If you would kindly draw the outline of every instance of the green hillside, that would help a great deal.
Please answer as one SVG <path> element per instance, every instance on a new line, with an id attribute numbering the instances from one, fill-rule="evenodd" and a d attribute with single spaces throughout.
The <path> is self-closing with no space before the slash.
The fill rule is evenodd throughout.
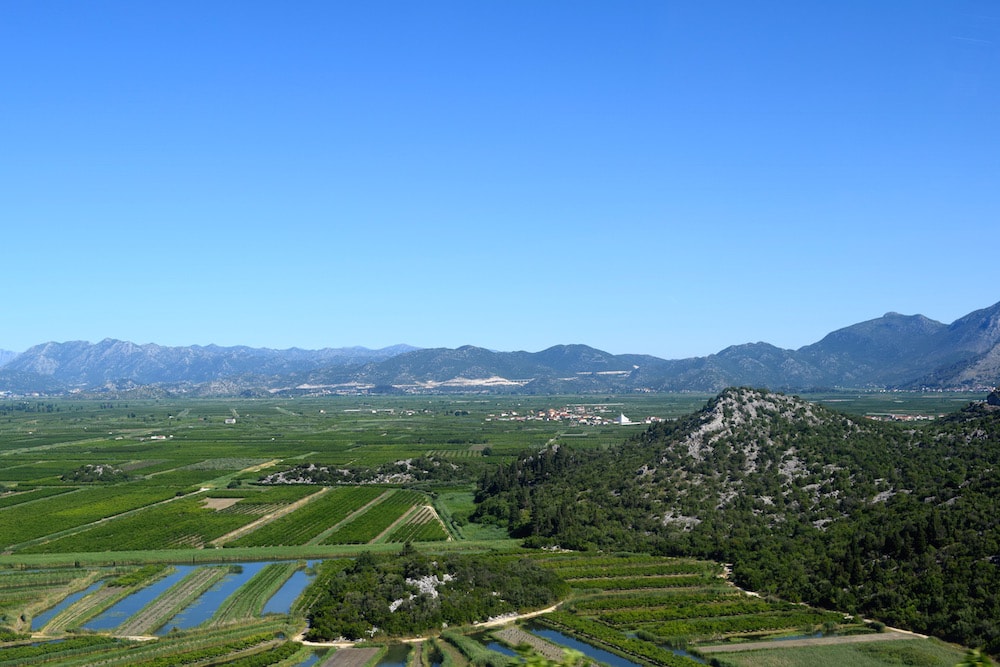
<path id="1" fill-rule="evenodd" d="M 1000 532 L 996 511 L 1000 498 L 997 469 L 1000 452 L 1000 411 L 984 402 L 922 426 L 882 423 L 843 414 L 789 396 L 750 389 L 729 389 L 692 416 L 656 425 L 623 444 L 604 451 L 575 451 L 564 445 L 529 454 L 482 477 L 476 520 L 503 525 L 530 545 L 633 550 L 661 554 L 705 557 L 732 563 L 735 580 L 750 589 L 873 617 L 884 622 L 994 651 L 1000 650 Z"/>

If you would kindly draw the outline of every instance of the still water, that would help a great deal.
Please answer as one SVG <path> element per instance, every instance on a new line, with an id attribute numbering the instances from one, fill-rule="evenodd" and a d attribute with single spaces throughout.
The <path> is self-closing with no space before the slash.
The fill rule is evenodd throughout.
<path id="1" fill-rule="evenodd" d="M 211 618 L 226 599 L 270 562 L 236 564 L 242 571 L 229 574 L 169 621 L 157 633 L 163 635 L 174 627 L 185 629 L 197 626 Z M 191 572 L 196 566 L 179 564 L 171 574 L 130 595 L 87 623 L 83 627 L 89 630 L 110 630 L 120 625 Z M 304 570 L 299 570 L 270 598 L 263 609 L 263 613 L 289 613 L 293 603 L 312 580 L 313 575 Z M 96 587 L 97 583 L 88 590 L 70 597 L 58 606 L 36 617 L 31 629 L 40 628 L 56 614 Z M 307 565 L 311 569 L 319 561 L 310 561 Z M 228 563 L 218 567 L 229 567 Z"/>
<path id="2" fill-rule="evenodd" d="M 403 644 L 391 644 L 386 653 L 377 663 L 377 667 L 405 667 L 408 654 L 410 650 L 410 646 Z"/>
<path id="3" fill-rule="evenodd" d="M 84 625 L 83 628 L 89 630 L 110 630 L 120 625 L 192 571 L 194 566 L 187 565 L 175 566 L 175 572 L 132 594 L 120 601 Z"/>
<path id="4" fill-rule="evenodd" d="M 263 608 L 263 614 L 290 614 L 291 607 L 302 592 L 312 581 L 314 574 L 309 574 L 318 561 L 309 561 L 306 569 L 297 570 L 268 601 Z"/>
<path id="5" fill-rule="evenodd" d="M 555 631 L 532 623 L 526 628 L 531 632 L 553 643 L 577 650 L 590 658 L 614 667 L 641 667 L 638 664 L 615 654 Z M 677 655 L 705 664 L 706 661 L 685 651 L 677 649 L 668 649 Z"/>
<path id="6" fill-rule="evenodd" d="M 159 629 L 155 634 L 164 635 L 174 628 L 181 630 L 193 628 L 210 619 L 225 600 L 268 564 L 264 562 L 242 564 L 241 571 L 229 573 L 220 581 L 172 618 Z"/>
<path id="7" fill-rule="evenodd" d="M 100 588 L 104 581 L 98 581 L 82 591 L 73 594 L 67 597 L 60 603 L 46 611 L 32 618 L 31 627 L 31 631 L 37 631 L 44 627 L 50 620 L 77 601 Z"/>

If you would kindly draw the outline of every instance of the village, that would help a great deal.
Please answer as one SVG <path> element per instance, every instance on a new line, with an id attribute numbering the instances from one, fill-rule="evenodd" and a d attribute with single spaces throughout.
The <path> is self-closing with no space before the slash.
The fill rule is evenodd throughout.
<path id="1" fill-rule="evenodd" d="M 622 426 L 650 424 L 663 421 L 661 417 L 649 416 L 639 421 L 634 421 L 628 417 L 619 409 L 611 409 L 621 405 L 607 404 L 574 404 L 559 408 L 551 408 L 528 412 L 521 414 L 516 411 L 509 411 L 488 415 L 485 421 L 514 421 L 525 422 L 529 421 L 564 422 L 582 426 L 601 426 L 618 425 Z M 617 417 L 612 416 L 615 412 L 619 412 Z"/>

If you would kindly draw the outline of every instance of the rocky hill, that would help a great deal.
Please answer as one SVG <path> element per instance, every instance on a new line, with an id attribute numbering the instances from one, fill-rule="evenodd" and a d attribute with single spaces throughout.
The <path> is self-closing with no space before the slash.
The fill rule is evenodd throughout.
<path id="1" fill-rule="evenodd" d="M 728 389 L 688 418 L 654 426 L 633 440 L 607 452 L 573 451 L 565 447 L 530 453 L 482 480 L 476 520 L 499 523 L 534 546 L 619 549 L 710 557 L 733 563 L 733 572 L 741 584 L 758 591 L 860 613 L 894 624 L 972 645 L 1000 649 L 1000 611 L 994 592 L 1000 589 L 1000 527 L 994 519 L 1000 495 L 995 472 L 1000 462 L 1000 407 L 985 401 L 919 429 L 858 419 L 784 395 L 749 389 Z"/>

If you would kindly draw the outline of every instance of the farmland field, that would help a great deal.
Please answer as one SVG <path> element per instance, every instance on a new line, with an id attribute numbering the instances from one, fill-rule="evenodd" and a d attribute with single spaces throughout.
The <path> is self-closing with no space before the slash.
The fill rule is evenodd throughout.
<path id="1" fill-rule="evenodd" d="M 264 614 L 268 599 L 288 581 L 305 581 L 305 560 L 353 558 L 364 552 L 396 553 L 407 543 L 437 553 L 470 551 L 526 555 L 556 572 L 574 591 L 558 611 L 541 617 L 541 627 L 588 639 L 649 666 L 696 664 L 664 646 L 726 643 L 846 624 L 842 614 L 748 596 L 724 582 L 717 563 L 637 556 L 543 554 L 522 551 L 500 526 L 472 524 L 474 482 L 486 471 L 524 451 L 555 443 L 580 448 L 606 448 L 646 428 L 646 418 L 671 419 L 701 407 L 706 395 L 645 395 L 605 397 L 349 397 L 209 400 L 179 399 L 100 401 L 82 399 L 0 400 L 0 664 L 206 664 L 226 655 L 238 664 L 295 664 L 311 651 L 290 639 L 303 631 L 311 594 L 304 594 L 289 614 Z M 713 653 L 724 664 L 891 664 L 926 658 L 928 644 L 915 640 L 861 645 Z M 218 584 L 230 564 L 270 561 L 197 626 L 138 643 L 126 637 L 151 634 L 178 610 Z M 860 413 L 935 414 L 966 398 L 953 395 L 828 395 L 816 397 L 836 408 Z M 150 599 L 108 630 L 86 630 L 83 626 L 112 606 L 144 590 Z M 418 655 L 436 655 L 462 667 L 474 649 L 467 641 L 441 639 Z M 934 649 L 949 659 L 961 654 L 943 644 Z M 637 423 L 623 426 L 612 423 L 622 413 Z"/>

